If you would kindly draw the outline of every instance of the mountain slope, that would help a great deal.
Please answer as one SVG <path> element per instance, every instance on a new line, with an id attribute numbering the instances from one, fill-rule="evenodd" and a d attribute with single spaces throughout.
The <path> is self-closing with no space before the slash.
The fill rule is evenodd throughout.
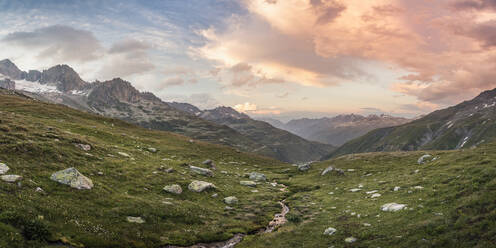
<path id="1" fill-rule="evenodd" d="M 252 119 L 247 115 L 239 112 L 229 107 L 219 107 L 214 109 L 204 111 L 197 116 L 216 123 L 220 125 L 226 125 L 237 131 L 250 139 L 262 144 L 271 150 L 276 152 L 280 157 L 292 162 L 305 162 L 311 160 L 318 160 L 328 152 L 334 150 L 334 146 L 308 141 L 287 131 L 276 128 L 265 122 Z"/>
<path id="2" fill-rule="evenodd" d="M 246 152 L 251 152 L 292 163 L 316 160 L 332 151 L 333 147 L 310 142 L 280 130 L 257 123 L 258 127 L 263 128 L 264 136 L 256 135 L 256 130 L 242 133 L 223 122 L 217 122 L 204 118 L 199 118 L 200 110 L 193 105 L 182 103 L 166 103 L 151 93 L 138 91 L 127 81 L 117 78 L 107 81 L 90 83 L 83 81 L 72 68 L 66 65 L 58 65 L 41 72 L 36 71 L 24 72 L 20 70 L 9 60 L 2 60 L 0 64 L 0 71 L 7 80 L 11 77 L 15 77 L 15 88 L 24 92 L 32 97 L 45 101 L 67 105 L 73 108 L 124 120 L 148 128 L 166 131 L 170 131 L 203 141 L 230 146 Z M 287 144 L 274 140 L 267 137 L 282 138 Z M 10 83 L 2 81 L 0 86 L 8 87 Z"/>
<path id="3" fill-rule="evenodd" d="M 401 150 L 406 151 L 432 149 L 439 149 L 443 150 L 454 149 L 476 146 L 482 143 L 492 140 L 496 137 L 496 88 L 482 93 L 473 99 L 445 109 L 436 111 L 421 118 L 400 126 L 379 129 L 372 131 L 361 137 L 351 141 L 345 144 L 323 159 L 328 158 L 344 154 L 381 151 L 396 151 Z"/>
<path id="4" fill-rule="evenodd" d="M 353 139 L 361 136 L 372 130 L 379 128 L 400 125 L 410 121 L 409 119 L 384 115 L 372 115 L 366 116 L 351 114 L 347 115 L 340 115 L 330 118 L 311 119 L 305 118 L 292 120 L 285 124 L 283 123 L 271 121 L 271 124 L 275 126 L 296 134 L 306 139 L 336 146 L 339 146 Z"/>
<path id="5" fill-rule="evenodd" d="M 496 143 L 487 143 L 476 148 L 457 151 L 430 151 L 435 160 L 419 165 L 416 160 L 425 152 L 405 152 L 354 154 L 323 162 L 313 163 L 308 171 L 302 172 L 295 167 L 267 158 L 238 152 L 232 148 L 200 142 L 189 142 L 189 138 L 166 132 L 145 129 L 125 122 L 79 111 L 61 105 L 49 104 L 28 98 L 11 91 L 0 90 L 0 162 L 11 167 L 7 174 L 19 174 L 24 178 L 18 183 L 7 183 L 0 179 L 0 247 L 167 247 L 171 245 L 186 246 L 206 242 L 208 247 L 218 247 L 211 242 L 224 241 L 239 233 L 246 234 L 235 248 L 332 247 L 494 247 L 496 243 Z M 52 173 L 72 166 L 93 181 L 94 187 L 90 190 L 77 190 L 50 180 Z M 287 222 L 272 233 L 259 232 L 281 209 L 277 202 L 284 199 L 289 208 Z M 217 167 L 211 178 L 189 171 L 187 164 L 203 167 L 204 159 L 212 159 Z M 259 182 L 254 188 L 240 185 L 243 175 L 250 172 L 265 173 L 269 182 Z M 201 193 L 192 192 L 187 187 L 194 179 L 214 183 L 217 188 Z M 393 202 L 405 204 L 407 208 L 396 212 L 383 212 L 382 205 Z M 171 194 L 163 190 L 164 186 L 178 184 L 184 191 L 180 194 Z M 332 172 L 322 176 L 322 172 L 330 166 L 342 169 L 345 174 Z M 236 196 L 239 202 L 228 206 L 223 199 L 229 196 Z M 333 235 L 323 235 L 328 228 L 336 228 Z M 345 239 L 351 237 L 357 240 L 352 244 L 346 243 Z"/>

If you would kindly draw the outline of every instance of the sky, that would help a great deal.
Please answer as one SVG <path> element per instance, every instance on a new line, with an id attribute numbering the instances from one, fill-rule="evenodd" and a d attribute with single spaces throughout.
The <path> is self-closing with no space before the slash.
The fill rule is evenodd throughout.
<path id="1" fill-rule="evenodd" d="M 69 64 L 87 81 L 103 81 L 119 77 L 131 82 L 138 90 L 152 92 L 165 101 L 187 102 L 204 109 L 220 106 L 229 106 L 255 117 L 270 117 L 282 120 L 304 117 L 312 118 L 342 114 L 389 114 L 397 116 L 414 117 L 470 99 L 482 91 L 496 88 L 496 0 L 232 0 L 158 0 L 136 1 L 0 0 L 0 59 L 9 58 L 23 70 L 35 69 L 42 70 L 57 64 Z"/>

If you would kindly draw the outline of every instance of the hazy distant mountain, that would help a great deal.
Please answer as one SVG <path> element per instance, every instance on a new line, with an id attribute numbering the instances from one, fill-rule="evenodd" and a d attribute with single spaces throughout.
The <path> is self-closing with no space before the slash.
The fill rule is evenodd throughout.
<path id="1" fill-rule="evenodd" d="M 496 137 L 496 89 L 483 92 L 472 100 L 461 103 L 455 106 L 433 112 L 423 117 L 399 126 L 374 130 L 363 136 L 347 143 L 342 146 L 334 152 L 327 156 L 327 158 L 343 154 L 380 151 L 393 151 L 404 150 L 402 151 L 437 149 L 441 150 L 467 148 L 489 141 Z"/>
<path id="2" fill-rule="evenodd" d="M 310 142 L 290 133 L 274 128 L 268 124 L 252 120 L 247 116 L 229 108 L 219 108 L 214 110 L 202 111 L 193 105 L 185 103 L 166 103 L 151 93 L 138 91 L 127 81 L 117 78 L 108 81 L 88 83 L 81 79 L 77 73 L 70 67 L 66 65 L 58 65 L 41 72 L 37 71 L 23 72 L 9 60 L 2 60 L 0 64 L 0 87 L 9 88 L 15 87 L 16 90 L 21 90 L 33 97 L 43 100 L 66 105 L 78 109 L 120 119 L 149 128 L 174 132 L 207 142 L 231 146 L 243 151 L 252 152 L 262 155 L 269 156 L 287 162 L 301 162 L 319 159 L 334 149 L 332 146 Z M 233 124 L 231 120 L 235 120 L 240 118 L 244 119 L 251 124 L 243 128 L 238 125 Z"/>
<path id="3" fill-rule="evenodd" d="M 217 107 L 217 108 L 203 111 L 198 114 L 197 110 L 193 110 L 198 116 L 206 120 L 222 125 L 226 125 L 247 137 L 263 145 L 264 148 L 268 148 L 278 154 L 278 157 L 282 158 L 287 161 L 300 162 L 319 159 L 326 154 L 326 151 L 331 151 L 336 148 L 331 145 L 309 141 L 287 131 L 276 128 L 268 123 L 250 118 L 248 115 L 238 112 L 230 107 Z"/>
<path id="4" fill-rule="evenodd" d="M 409 119 L 398 117 L 394 117 L 387 115 L 373 115 L 365 116 L 353 114 L 341 115 L 331 118 L 310 119 L 306 118 L 292 120 L 287 123 L 283 123 L 273 119 L 264 119 L 274 126 L 291 132 L 300 136 L 306 139 L 336 146 L 340 146 L 346 142 L 365 134 L 370 131 L 379 128 L 400 125 L 410 121 Z"/>

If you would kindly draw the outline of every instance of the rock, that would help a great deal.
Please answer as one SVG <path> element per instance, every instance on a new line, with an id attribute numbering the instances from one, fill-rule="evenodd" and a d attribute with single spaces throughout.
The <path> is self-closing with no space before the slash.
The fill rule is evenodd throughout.
<path id="1" fill-rule="evenodd" d="M 367 191 L 366 194 L 373 194 L 378 192 L 378 190 L 374 190 L 370 191 Z"/>
<path id="2" fill-rule="evenodd" d="M 324 231 L 324 235 L 329 235 L 329 236 L 334 234 L 337 230 L 334 228 L 330 227 L 328 228 Z"/>
<path id="3" fill-rule="evenodd" d="M 302 164 L 298 165 L 297 169 L 300 171 L 306 171 L 310 169 L 310 163 L 304 163 L 306 164 Z"/>
<path id="4" fill-rule="evenodd" d="M 399 191 L 401 187 L 397 186 L 395 186 L 394 189 L 394 191 Z"/>
<path id="5" fill-rule="evenodd" d="M 421 186 L 420 186 L 415 186 L 414 189 L 419 189 L 420 190 L 425 188 Z"/>
<path id="6" fill-rule="evenodd" d="M 213 194 L 212 195 L 213 199 L 214 198 L 218 197 L 218 195 L 219 194 L 215 193 Z"/>
<path id="7" fill-rule="evenodd" d="M 202 181 L 194 181 L 188 185 L 188 189 L 191 191 L 199 193 L 209 189 L 214 189 L 216 188 L 214 184 Z"/>
<path id="8" fill-rule="evenodd" d="M 158 150 L 156 148 L 150 147 L 146 149 L 149 150 L 147 151 L 154 153 L 156 153 Z"/>
<path id="9" fill-rule="evenodd" d="M 255 187 L 256 187 L 257 183 L 253 181 L 240 181 L 240 185 L 244 186 Z"/>
<path id="10" fill-rule="evenodd" d="M 357 192 L 361 190 L 362 189 L 356 188 L 352 189 L 350 189 L 350 192 Z"/>
<path id="11" fill-rule="evenodd" d="M 129 157 L 131 156 L 129 154 L 122 152 L 118 152 L 118 154 L 124 157 L 130 158 Z"/>
<path id="12" fill-rule="evenodd" d="M 406 205 L 404 204 L 391 203 L 387 203 L 382 206 L 381 209 L 383 211 L 395 212 L 406 208 Z"/>
<path id="13" fill-rule="evenodd" d="M 40 187 L 37 187 L 35 190 L 35 192 L 42 193 L 46 192 Z"/>
<path id="14" fill-rule="evenodd" d="M 82 174 L 76 169 L 71 167 L 67 169 L 56 172 L 51 175 L 50 179 L 56 182 L 63 184 L 68 185 L 73 188 L 80 189 L 90 189 L 93 187 L 93 183 L 91 179 L 88 178 Z"/>
<path id="15" fill-rule="evenodd" d="M 22 180 L 22 176 L 16 175 L 2 175 L 0 178 L 2 180 L 9 183 L 14 183 L 19 181 Z"/>
<path id="16" fill-rule="evenodd" d="M 368 227 L 370 227 L 372 225 L 368 223 L 363 223 L 363 226 Z"/>
<path id="17" fill-rule="evenodd" d="M 251 172 L 249 175 L 249 179 L 255 181 L 264 181 L 264 183 L 267 179 L 265 175 L 261 173 L 257 172 Z"/>
<path id="18" fill-rule="evenodd" d="M 422 156 L 418 159 L 417 163 L 418 161 L 418 164 L 423 164 L 429 161 L 426 161 L 433 156 L 429 154 L 426 154 Z"/>
<path id="19" fill-rule="evenodd" d="M 377 193 L 375 193 L 371 195 L 371 198 L 376 198 L 381 196 L 381 194 Z"/>
<path id="20" fill-rule="evenodd" d="M 216 170 L 216 166 L 214 162 L 212 160 L 208 159 L 202 162 L 202 164 L 203 164 L 214 170 Z"/>
<path id="21" fill-rule="evenodd" d="M 128 216 L 127 219 L 128 222 L 132 223 L 136 223 L 141 224 L 145 223 L 145 220 L 140 217 L 136 217 Z"/>
<path id="22" fill-rule="evenodd" d="M 353 243 L 357 241 L 357 239 L 353 237 L 349 237 L 344 240 L 346 243 Z"/>
<path id="23" fill-rule="evenodd" d="M 231 196 L 224 198 L 224 202 L 229 205 L 237 204 L 238 202 L 238 198 L 234 196 Z"/>
<path id="24" fill-rule="evenodd" d="M 323 176 L 330 172 L 332 172 L 334 169 L 334 167 L 330 166 L 326 168 L 321 174 L 321 176 Z"/>
<path id="25" fill-rule="evenodd" d="M 75 144 L 76 147 L 79 148 L 84 151 L 89 151 L 91 150 L 91 146 L 87 144 Z"/>
<path id="26" fill-rule="evenodd" d="M 0 175 L 2 175 L 8 172 L 10 169 L 6 164 L 2 163 L 0 163 Z"/>
<path id="27" fill-rule="evenodd" d="M 212 177 L 214 176 L 213 172 L 211 170 L 194 166 L 189 166 L 190 170 L 195 173 L 200 175 Z"/>
<path id="28" fill-rule="evenodd" d="M 344 170 L 337 168 L 335 170 L 338 174 L 339 175 L 344 176 L 345 174 Z"/>
<path id="29" fill-rule="evenodd" d="M 174 185 L 168 185 L 163 188 L 163 190 L 169 193 L 177 194 L 178 195 L 182 193 L 182 189 L 180 185 L 176 184 L 172 184 Z"/>

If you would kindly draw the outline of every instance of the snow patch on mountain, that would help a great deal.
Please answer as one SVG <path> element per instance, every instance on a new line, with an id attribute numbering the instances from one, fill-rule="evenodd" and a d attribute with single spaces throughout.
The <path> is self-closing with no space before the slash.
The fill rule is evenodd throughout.
<path id="1" fill-rule="evenodd" d="M 57 88 L 57 86 L 53 85 L 46 84 L 42 84 L 38 82 L 32 82 L 24 80 L 16 80 L 16 90 L 21 90 L 33 93 L 61 93 Z"/>

